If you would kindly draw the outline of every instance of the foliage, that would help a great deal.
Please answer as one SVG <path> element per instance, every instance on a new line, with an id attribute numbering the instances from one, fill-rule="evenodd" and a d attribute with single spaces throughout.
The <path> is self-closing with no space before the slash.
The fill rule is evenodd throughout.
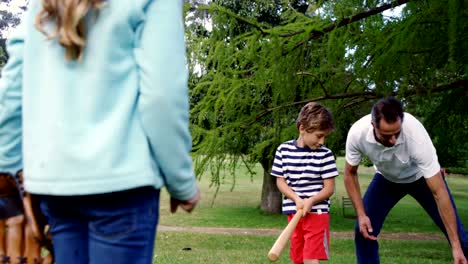
<path id="1" fill-rule="evenodd" d="M 468 175 L 468 166 L 465 165 L 465 167 L 447 167 L 446 170 L 447 173 L 459 174 L 464 175 Z"/>
<path id="2" fill-rule="evenodd" d="M 467 112 L 464 98 L 468 98 L 468 90 L 457 90 L 444 92 L 443 96 L 430 98 L 411 98 L 412 111 L 418 115 L 423 117 L 422 121 L 430 133 L 437 150 L 437 153 L 443 167 L 463 167 L 468 171 L 468 143 L 465 138 L 468 138 L 468 112 Z"/>
<path id="3" fill-rule="evenodd" d="M 6 37 L 5 32 L 9 29 L 13 27 L 16 27 L 20 22 L 20 15 L 11 11 L 7 9 L 8 10 L 0 10 L 0 68 L 6 62 L 8 55 L 7 57 L 6 48 Z M 2 0 L 2 6 L 6 7 L 10 6 L 10 2 L 12 2 L 12 0 Z M 22 10 L 26 9 L 22 6 Z"/>

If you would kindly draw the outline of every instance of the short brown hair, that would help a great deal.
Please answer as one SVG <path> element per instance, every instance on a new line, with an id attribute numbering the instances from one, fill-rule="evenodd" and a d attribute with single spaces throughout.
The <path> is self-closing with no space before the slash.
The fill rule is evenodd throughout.
<path id="1" fill-rule="evenodd" d="M 333 118 L 331 112 L 327 108 L 320 104 L 315 102 L 310 102 L 303 106 L 300 112 L 296 121 L 297 128 L 299 128 L 301 124 L 307 132 L 312 132 L 316 130 L 331 131 L 334 129 L 334 125 Z"/>
<path id="2" fill-rule="evenodd" d="M 403 107 L 400 101 L 393 97 L 390 96 L 380 100 L 373 106 L 371 111 L 372 121 L 377 128 L 379 128 L 382 117 L 386 122 L 391 123 L 397 122 L 399 118 L 403 123 L 404 113 Z"/>

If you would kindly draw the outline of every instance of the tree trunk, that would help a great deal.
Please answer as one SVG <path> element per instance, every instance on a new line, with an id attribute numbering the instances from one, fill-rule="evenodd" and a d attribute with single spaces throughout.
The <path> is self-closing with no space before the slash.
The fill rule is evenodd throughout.
<path id="1" fill-rule="evenodd" d="M 261 200 L 261 211 L 269 213 L 281 213 L 282 203 L 282 194 L 278 189 L 276 185 L 276 177 L 271 176 L 270 171 L 270 162 L 261 162 L 264 173 L 263 178 L 263 182 Z"/>

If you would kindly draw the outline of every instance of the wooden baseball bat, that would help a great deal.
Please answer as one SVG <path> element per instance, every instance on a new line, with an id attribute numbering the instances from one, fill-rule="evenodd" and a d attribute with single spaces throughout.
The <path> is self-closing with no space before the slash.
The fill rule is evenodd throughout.
<path id="1" fill-rule="evenodd" d="M 281 254 L 290 238 L 293 233 L 296 226 L 303 214 L 303 213 L 302 209 L 299 209 L 291 220 L 285 228 L 278 237 L 277 239 L 270 250 L 268 254 L 268 257 L 271 262 L 274 262 L 278 260 Z"/>

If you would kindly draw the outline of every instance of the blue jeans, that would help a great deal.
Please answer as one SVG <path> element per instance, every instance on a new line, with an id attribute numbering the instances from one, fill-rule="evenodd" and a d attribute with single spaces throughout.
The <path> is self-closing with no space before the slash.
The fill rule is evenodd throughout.
<path id="1" fill-rule="evenodd" d="M 106 194 L 79 196 L 52 196 L 38 195 L 42 211 L 47 217 L 53 242 L 56 264 L 126 264 L 130 263 L 141 264 L 152 264 L 152 259 L 157 225 L 159 214 L 159 191 L 151 187 L 143 187 L 130 190 Z"/>
<path id="2" fill-rule="evenodd" d="M 387 180 L 380 174 L 376 174 L 368 187 L 363 199 L 364 208 L 367 215 L 370 219 L 373 230 L 372 235 L 378 236 L 382 227 L 386 217 L 390 211 L 397 203 L 401 199 L 408 194 L 412 196 L 423 208 L 429 215 L 437 226 L 438 226 L 448 239 L 448 236 L 440 215 L 433 195 L 424 178 L 422 178 L 412 183 L 402 184 L 394 183 Z M 358 221 L 356 221 L 355 228 L 355 244 L 356 248 L 357 262 L 361 264 L 375 264 L 380 263 L 378 248 L 378 241 L 366 240 L 359 231 Z M 462 223 L 459 218 L 453 198 L 446 184 L 449 195 L 455 210 L 458 232 L 462 245 L 465 256 L 468 256 L 468 233 L 464 228 Z"/>

